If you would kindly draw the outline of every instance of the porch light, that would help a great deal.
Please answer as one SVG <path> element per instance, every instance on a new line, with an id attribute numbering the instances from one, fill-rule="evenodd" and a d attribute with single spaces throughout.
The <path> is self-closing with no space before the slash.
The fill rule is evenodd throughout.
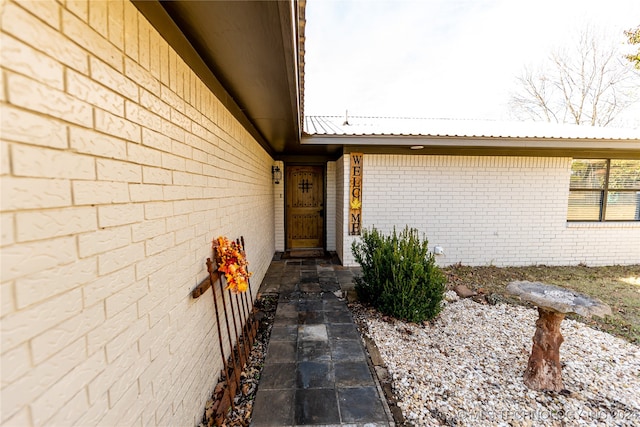
<path id="1" fill-rule="evenodd" d="M 420 145 L 415 145 L 410 147 L 411 150 L 419 150 L 424 148 L 424 146 Z"/>
<path id="2" fill-rule="evenodd" d="M 282 179 L 282 173 L 279 167 L 280 166 L 272 166 L 272 175 L 274 183 L 275 184 L 279 184 L 281 179 Z"/>

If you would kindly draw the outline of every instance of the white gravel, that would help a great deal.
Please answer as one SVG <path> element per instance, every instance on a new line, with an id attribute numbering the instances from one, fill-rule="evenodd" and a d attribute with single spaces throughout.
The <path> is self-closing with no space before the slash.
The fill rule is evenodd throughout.
<path id="1" fill-rule="evenodd" d="M 447 292 L 444 310 L 432 326 L 422 326 L 386 319 L 369 311 L 364 317 L 370 338 L 374 340 L 393 379 L 393 386 L 406 420 L 414 425 L 427 426 L 451 425 L 460 426 L 636 426 L 640 425 L 640 347 L 572 320 L 563 320 L 561 330 L 565 340 L 560 349 L 564 385 L 568 392 L 538 392 L 527 389 L 522 379 L 531 348 L 537 310 L 505 304 L 491 305 L 480 304 L 468 299 L 459 300 L 453 292 Z"/>

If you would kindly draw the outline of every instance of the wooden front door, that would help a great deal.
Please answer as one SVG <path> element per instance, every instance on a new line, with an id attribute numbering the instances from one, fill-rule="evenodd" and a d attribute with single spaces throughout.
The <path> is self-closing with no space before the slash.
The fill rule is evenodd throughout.
<path id="1" fill-rule="evenodd" d="M 323 248 L 324 224 L 324 207 L 323 168 L 319 166 L 288 166 L 286 170 L 286 187 L 287 249 L 302 248 Z"/>

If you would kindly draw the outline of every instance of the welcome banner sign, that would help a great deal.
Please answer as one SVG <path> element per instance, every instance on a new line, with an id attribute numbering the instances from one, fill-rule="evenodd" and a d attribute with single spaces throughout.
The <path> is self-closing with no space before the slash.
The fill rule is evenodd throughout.
<path id="1" fill-rule="evenodd" d="M 362 188 L 363 166 L 363 153 L 350 153 L 350 183 L 349 188 L 350 192 L 349 221 L 349 235 L 361 235 L 362 217 Z"/>

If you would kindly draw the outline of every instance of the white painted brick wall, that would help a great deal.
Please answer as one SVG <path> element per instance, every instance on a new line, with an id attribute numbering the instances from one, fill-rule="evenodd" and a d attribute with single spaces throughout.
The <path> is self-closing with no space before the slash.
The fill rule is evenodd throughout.
<path id="1" fill-rule="evenodd" d="M 438 245 L 444 247 L 445 255 L 437 257 L 439 264 L 446 265 L 459 262 L 470 265 L 525 265 L 536 264 L 563 265 L 583 263 L 592 265 L 640 263 L 640 226 L 637 222 L 617 223 L 567 223 L 566 216 L 571 158 L 365 155 L 364 164 L 363 223 L 365 227 L 375 226 L 386 234 L 395 227 L 400 230 L 407 224 L 426 234 L 431 247 Z M 350 250 L 351 238 L 345 236 L 342 260 L 347 266 L 354 263 Z M 343 185 L 348 188 L 348 170 L 344 169 Z"/>
<path id="2" fill-rule="evenodd" d="M 350 251 L 346 245 L 348 238 L 345 233 L 349 225 L 345 223 L 347 216 L 348 201 L 345 199 L 348 194 L 348 182 L 349 178 L 348 171 L 349 164 L 343 155 L 336 162 L 335 174 L 336 176 L 336 191 L 335 189 L 336 201 L 335 205 L 336 211 L 335 215 L 336 233 L 336 251 L 339 257 L 342 261 L 344 265 L 354 265 L 353 259 L 350 261 Z M 346 184 L 346 191 L 344 186 Z"/>
<path id="3" fill-rule="evenodd" d="M 48 146 L 54 148 L 65 148 L 68 146 L 67 131 L 67 126 L 63 123 L 54 120 L 47 117 L 21 110 L 5 105 L 3 109 L 3 113 L 0 117 L 0 125 L 2 130 L 3 138 L 17 142 L 21 142 L 34 145 Z M 8 153 L 3 153 L 3 158 L 8 162 L 9 157 Z"/>
<path id="4" fill-rule="evenodd" d="M 0 171 L 1 179 L 0 360 L 2 367 L 0 424 L 9 426 L 82 425 L 197 425 L 222 367 L 211 295 L 192 301 L 190 291 L 207 276 L 205 260 L 212 255 L 211 240 L 219 235 L 245 236 L 254 296 L 278 244 L 284 246 L 284 223 L 273 226 L 285 203 L 271 179 L 271 159 L 128 1 L 65 2 L 47 1 L 3 1 L 0 17 Z"/>
<path id="5" fill-rule="evenodd" d="M 327 162 L 326 167 L 326 188 L 325 210 L 326 224 L 326 249 L 329 251 L 336 251 L 336 225 L 337 221 L 336 216 L 336 162 Z"/>
<path id="6" fill-rule="evenodd" d="M 273 164 L 279 167 L 282 175 L 282 178 L 279 184 L 274 184 L 274 217 L 275 225 L 274 223 L 275 237 L 275 251 L 282 252 L 285 250 L 285 193 L 284 189 L 285 183 L 284 162 L 278 161 Z"/>

